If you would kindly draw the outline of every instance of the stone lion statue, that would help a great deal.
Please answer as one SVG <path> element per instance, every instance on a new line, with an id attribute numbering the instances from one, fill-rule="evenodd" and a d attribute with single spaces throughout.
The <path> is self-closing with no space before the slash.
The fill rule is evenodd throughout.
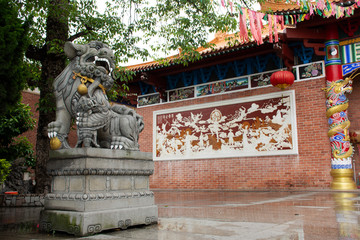
<path id="1" fill-rule="evenodd" d="M 111 105 L 108 100 L 106 93 L 113 85 L 114 79 L 113 71 L 115 67 L 113 51 L 104 43 L 97 41 L 93 41 L 85 45 L 78 45 L 70 42 L 66 42 L 64 50 L 66 55 L 71 61 L 70 63 L 54 81 L 54 88 L 56 99 L 56 120 L 48 124 L 48 133 L 50 140 L 50 145 L 52 149 L 70 148 L 67 138 L 71 125 L 72 120 L 76 120 L 78 140 L 75 147 L 98 147 L 116 149 L 135 150 L 139 150 L 138 139 L 139 134 L 144 128 L 143 118 L 132 109 L 121 105 Z"/>

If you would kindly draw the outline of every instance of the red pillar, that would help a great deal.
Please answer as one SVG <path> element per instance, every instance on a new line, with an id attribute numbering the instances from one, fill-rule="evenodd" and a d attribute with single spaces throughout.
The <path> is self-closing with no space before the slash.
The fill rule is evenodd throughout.
<path id="1" fill-rule="evenodd" d="M 327 25 L 326 28 L 326 37 L 325 48 L 326 52 L 325 61 L 325 66 L 326 76 L 328 81 L 336 81 L 340 79 L 342 79 L 341 58 L 340 57 L 339 40 L 338 30 L 336 25 Z"/>
<path id="2" fill-rule="evenodd" d="M 342 80 L 342 73 L 340 53 L 339 42 L 338 29 L 336 25 L 328 25 L 326 28 L 326 36 L 325 49 L 326 53 L 325 60 L 325 69 L 327 81 L 327 89 L 326 87 L 327 99 L 326 103 L 327 107 L 327 110 L 326 114 L 329 119 L 328 120 L 330 126 L 328 134 L 330 141 L 332 151 L 331 164 L 332 169 L 330 173 L 333 178 L 331 185 L 331 189 L 346 190 L 351 190 L 356 189 L 356 185 L 353 179 L 352 161 L 353 149 L 350 143 L 349 130 L 350 122 L 347 115 L 348 100 L 344 94 L 352 92 L 351 79 Z"/>

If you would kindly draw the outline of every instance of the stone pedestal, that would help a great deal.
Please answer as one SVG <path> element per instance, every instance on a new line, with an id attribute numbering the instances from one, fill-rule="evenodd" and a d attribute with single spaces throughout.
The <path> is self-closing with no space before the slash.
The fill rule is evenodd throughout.
<path id="1" fill-rule="evenodd" d="M 154 203 L 154 194 L 149 189 L 149 176 L 154 172 L 154 165 L 151 154 L 142 152 L 91 148 L 74 148 L 54 151 L 50 152 L 50 158 L 48 164 L 48 174 L 52 176 L 52 191 L 45 198 L 44 209 L 41 214 L 40 229 L 44 231 L 62 231 L 79 236 L 90 235 L 105 230 L 118 228 L 125 229 L 130 226 L 156 223 L 158 216 L 157 207 Z"/>

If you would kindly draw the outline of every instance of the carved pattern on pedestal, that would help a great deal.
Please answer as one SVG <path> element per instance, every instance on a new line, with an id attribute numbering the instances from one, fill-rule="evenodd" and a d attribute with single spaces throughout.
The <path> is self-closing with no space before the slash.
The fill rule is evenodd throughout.
<path id="1" fill-rule="evenodd" d="M 122 229 L 126 229 L 130 226 L 132 221 L 130 220 L 132 219 L 128 219 L 124 220 L 120 220 L 118 223 L 118 227 Z"/>
<path id="2" fill-rule="evenodd" d="M 95 224 L 93 225 L 89 225 L 87 229 L 88 233 L 92 234 L 96 233 L 101 232 L 102 228 L 101 224 Z"/>
<path id="3" fill-rule="evenodd" d="M 132 175 L 149 176 L 153 174 L 155 170 L 145 169 L 147 170 L 139 169 L 100 169 L 88 168 L 84 168 L 82 169 L 55 169 L 57 170 L 51 169 L 53 170 L 48 171 L 48 175 L 53 176 L 70 176 L 95 175 Z"/>
<path id="4" fill-rule="evenodd" d="M 43 221 L 41 221 L 40 224 L 40 230 L 45 232 L 49 232 L 53 230 L 53 227 L 51 222 Z"/>
<path id="5" fill-rule="evenodd" d="M 146 217 L 145 220 L 145 224 L 148 225 L 153 224 L 151 223 L 156 223 L 157 221 L 157 217 L 153 216 L 149 217 Z"/>
<path id="6" fill-rule="evenodd" d="M 83 201 L 91 201 L 106 200 L 119 199 L 132 198 L 149 197 L 153 197 L 154 193 L 151 191 L 143 191 L 139 192 L 116 192 L 110 193 L 112 192 L 102 193 L 87 193 L 89 194 L 83 193 L 56 193 L 58 194 L 50 193 L 45 196 L 46 201 L 47 200 L 62 200 Z"/>
<path id="7" fill-rule="evenodd" d="M 69 225 L 68 230 L 70 234 L 79 234 L 80 232 L 80 227 L 77 225 Z"/>

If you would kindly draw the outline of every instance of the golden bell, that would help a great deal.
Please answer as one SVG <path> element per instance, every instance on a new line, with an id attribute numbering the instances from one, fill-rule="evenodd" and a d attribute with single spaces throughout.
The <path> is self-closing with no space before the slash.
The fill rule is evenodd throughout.
<path id="1" fill-rule="evenodd" d="M 77 89 L 77 90 L 80 95 L 84 95 L 88 93 L 88 89 L 85 84 L 84 85 L 83 83 L 79 85 Z"/>
<path id="2" fill-rule="evenodd" d="M 60 149 L 60 148 L 62 144 L 60 140 L 56 137 L 52 138 L 50 140 L 50 147 L 52 150 L 56 150 Z"/>

